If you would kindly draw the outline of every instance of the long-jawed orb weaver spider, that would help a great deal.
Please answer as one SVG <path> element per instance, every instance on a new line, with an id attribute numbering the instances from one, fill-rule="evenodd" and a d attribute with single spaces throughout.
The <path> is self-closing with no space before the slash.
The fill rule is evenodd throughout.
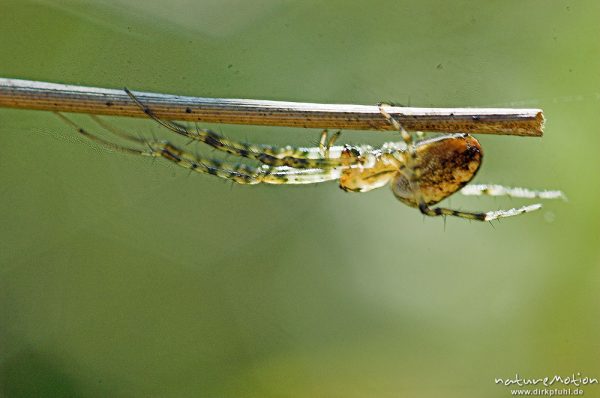
<path id="1" fill-rule="evenodd" d="M 323 131 L 318 147 L 299 148 L 290 146 L 280 147 L 242 143 L 230 140 L 210 130 L 197 128 L 193 130 L 174 122 L 160 119 L 146 106 L 139 101 L 129 90 L 125 89 L 127 93 L 151 119 L 170 130 L 193 141 L 199 141 L 226 153 L 258 161 L 262 164 L 256 168 L 243 164 L 233 165 L 214 159 L 203 158 L 186 151 L 167 141 L 149 140 L 138 138 L 109 126 L 96 116 L 91 118 L 105 130 L 138 145 L 134 147 L 119 145 L 99 137 L 78 126 L 64 115 L 57 113 L 60 118 L 77 129 L 80 134 L 111 149 L 131 154 L 153 157 L 162 157 L 191 171 L 214 175 L 241 184 L 307 184 L 338 180 L 341 189 L 350 192 L 365 192 L 391 184 L 393 194 L 406 205 L 417 208 L 427 216 L 452 216 L 472 220 L 487 221 L 514 216 L 540 209 L 542 204 L 535 204 L 513 209 L 482 212 L 470 212 L 432 206 L 458 191 L 465 195 L 482 195 L 548 199 L 565 198 L 561 191 L 537 191 L 484 184 L 465 186 L 473 179 L 480 167 L 483 155 L 479 141 L 467 134 L 449 134 L 430 139 L 414 141 L 411 135 L 385 110 L 386 104 L 379 104 L 380 113 L 401 135 L 403 142 L 386 143 L 378 149 L 367 145 L 355 146 L 332 146 L 341 132 L 328 137 L 327 129 Z"/>

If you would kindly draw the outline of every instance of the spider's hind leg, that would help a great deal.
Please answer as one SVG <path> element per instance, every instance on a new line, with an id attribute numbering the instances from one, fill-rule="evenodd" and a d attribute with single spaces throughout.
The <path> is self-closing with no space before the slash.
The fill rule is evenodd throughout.
<path id="1" fill-rule="evenodd" d="M 566 197 L 563 192 L 556 190 L 541 190 L 543 191 L 530 190 L 525 188 L 509 187 L 493 184 L 471 184 L 464 187 L 460 192 L 462 194 L 466 196 L 480 196 L 484 195 L 491 196 L 507 196 L 513 198 L 525 198 L 532 199 L 536 198 L 543 199 L 561 199 L 566 200 Z"/>
<path id="2" fill-rule="evenodd" d="M 507 210 L 503 210 L 483 212 L 468 212 L 462 211 L 439 207 L 431 208 L 425 204 L 420 204 L 419 208 L 422 213 L 428 216 L 452 216 L 470 220 L 485 221 L 490 221 L 502 218 L 515 216 L 526 213 L 535 211 L 541 208 L 541 204 L 535 204 Z"/>

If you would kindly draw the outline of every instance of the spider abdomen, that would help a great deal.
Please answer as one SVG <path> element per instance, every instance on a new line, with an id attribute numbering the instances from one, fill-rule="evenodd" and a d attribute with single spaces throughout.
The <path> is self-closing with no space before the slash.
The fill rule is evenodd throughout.
<path id="1" fill-rule="evenodd" d="M 398 173 L 392 181 L 392 190 L 395 196 L 404 203 L 414 207 L 418 206 L 418 193 L 428 206 L 439 202 L 456 192 L 473 179 L 481 164 L 483 154 L 479 142 L 473 137 L 467 134 L 455 134 L 443 136 L 428 140 L 421 141 L 416 144 L 416 152 L 412 162 L 412 171 L 409 167 L 405 173 Z M 411 173 L 415 182 L 415 175 L 418 181 L 418 192 L 414 192 L 415 184 L 411 187 Z"/>

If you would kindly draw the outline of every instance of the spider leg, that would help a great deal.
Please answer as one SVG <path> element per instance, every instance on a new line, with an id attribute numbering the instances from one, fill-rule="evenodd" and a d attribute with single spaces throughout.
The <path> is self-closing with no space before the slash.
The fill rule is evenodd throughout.
<path id="1" fill-rule="evenodd" d="M 391 106 L 385 103 L 379 103 L 378 106 L 380 112 L 386 119 L 396 130 L 400 132 L 403 139 L 407 145 L 407 146 L 413 144 L 413 140 L 411 135 L 407 132 L 401 124 L 385 110 L 385 106 Z"/>
<path id="2" fill-rule="evenodd" d="M 544 199 L 561 199 L 566 200 L 566 196 L 561 191 L 553 190 L 548 190 L 538 191 L 515 187 L 505 187 L 500 185 L 490 184 L 474 184 L 463 187 L 460 193 L 466 196 L 479 196 L 483 195 L 494 196 L 506 196 L 514 198 L 527 198 L 531 199 L 535 198 Z"/>
<path id="3" fill-rule="evenodd" d="M 285 166 L 275 166 L 262 165 L 258 167 L 254 167 L 243 164 L 231 164 L 218 160 L 198 157 L 189 152 L 183 150 L 170 143 L 164 143 L 161 147 L 160 157 L 161 156 L 183 168 L 203 174 L 209 174 L 241 184 L 253 185 L 261 183 L 278 185 L 287 184 L 293 185 L 318 183 L 338 179 L 342 171 L 334 169 L 327 170 L 315 169 L 296 169 Z"/>
<path id="4" fill-rule="evenodd" d="M 341 131 L 338 131 L 335 133 L 328 139 L 328 130 L 324 129 L 322 132 L 319 143 L 319 147 L 320 153 L 323 158 L 329 158 L 330 150 L 335 142 L 341 135 Z"/>
<path id="5" fill-rule="evenodd" d="M 378 106 L 381 113 L 387 120 L 387 121 L 393 125 L 395 129 L 399 131 L 403 140 L 407 146 L 407 150 L 409 155 L 405 161 L 406 167 L 403 171 L 411 181 L 411 186 L 416 195 L 420 196 L 419 183 L 418 185 L 421 170 L 417 163 L 417 156 L 415 144 L 413 138 L 395 118 L 388 113 L 385 109 L 386 104 L 380 103 Z"/>
<path id="6" fill-rule="evenodd" d="M 264 165 L 261 167 L 267 171 L 267 172 L 263 180 L 264 183 L 273 184 L 310 184 L 336 180 L 340 178 L 342 171 L 341 169 L 296 169 L 285 166 L 273 167 Z"/>
<path id="7" fill-rule="evenodd" d="M 208 174 L 232 181 L 239 184 L 252 185 L 261 183 L 278 185 L 285 184 L 307 184 L 323 182 L 339 178 L 339 171 L 334 170 L 306 169 L 295 169 L 285 166 L 274 167 L 266 165 L 255 167 L 242 164 L 231 164 L 214 159 L 200 158 L 169 143 L 165 143 L 161 147 L 160 157 L 161 156 L 183 168 L 203 174 Z"/>
<path id="8" fill-rule="evenodd" d="M 116 144 L 92 134 L 79 126 L 71 120 L 62 114 L 58 112 L 54 112 L 59 118 L 76 129 L 77 132 L 83 136 L 108 148 L 119 152 L 137 155 L 148 156 L 154 156 L 151 151 L 144 151 L 136 148 L 132 148 Z"/>
<path id="9" fill-rule="evenodd" d="M 191 130 L 180 124 L 158 118 L 151 109 L 139 101 L 135 95 L 125 87 L 126 92 L 135 103 L 143 110 L 146 115 L 164 127 L 178 134 L 194 140 L 200 141 L 221 151 L 238 156 L 253 159 L 270 166 L 285 166 L 297 168 L 319 168 L 324 169 L 350 165 L 358 163 L 358 159 L 341 158 L 341 147 L 336 151 L 337 155 L 330 157 L 324 157 L 320 155 L 320 148 L 297 148 L 288 146 L 283 148 L 265 145 L 256 145 L 230 140 L 209 129 L 199 129 Z"/>
<path id="10" fill-rule="evenodd" d="M 423 206 L 427 207 L 419 186 L 419 180 L 421 171 L 417 161 L 417 154 L 414 141 L 411 136 L 397 120 L 388 113 L 385 109 L 386 104 L 379 102 L 378 107 L 381 113 L 393 127 L 401 133 L 402 138 L 407 146 L 407 151 L 409 156 L 405 159 L 405 167 L 399 168 L 399 172 L 405 175 L 409 182 L 411 190 L 421 210 Z M 422 210 L 420 211 L 424 214 L 428 214 Z"/>
<path id="11" fill-rule="evenodd" d="M 325 154 L 328 136 L 328 130 L 326 129 L 324 129 L 321 134 L 321 136 L 319 142 L 319 148 L 321 156 L 324 157 L 327 155 Z"/>
<path id="12" fill-rule="evenodd" d="M 94 122 L 107 131 L 128 141 L 144 144 L 145 140 L 140 136 L 136 137 L 114 126 L 110 125 L 104 121 L 99 117 L 95 115 L 90 115 L 90 117 Z"/>
<path id="13" fill-rule="evenodd" d="M 465 186 L 460 192 L 464 195 L 469 196 L 478 196 L 482 195 L 497 196 L 506 196 L 516 198 L 562 199 L 567 200 L 562 191 L 536 191 L 523 188 L 514 188 L 491 184 L 474 184 Z M 540 209 L 542 206 L 540 203 L 507 210 L 501 210 L 478 213 L 472 212 L 463 212 L 442 208 L 430 208 L 426 206 L 422 211 L 431 216 L 450 215 L 458 217 L 483 221 L 487 221 L 514 216 Z"/>
<path id="14" fill-rule="evenodd" d="M 341 173 L 339 169 L 324 170 L 318 169 L 294 169 L 286 166 L 274 167 L 263 165 L 259 167 L 251 167 L 243 164 L 233 165 L 213 159 L 201 158 L 179 148 L 169 142 L 149 141 L 143 141 L 128 135 L 122 137 L 133 140 L 134 142 L 147 145 L 148 149 L 144 150 L 128 147 L 110 142 L 91 133 L 81 127 L 62 114 L 56 113 L 59 118 L 76 129 L 83 136 L 107 148 L 129 154 L 153 157 L 161 157 L 189 170 L 204 174 L 209 174 L 241 184 L 256 184 L 260 183 L 273 184 L 309 184 L 338 179 Z"/>
<path id="15" fill-rule="evenodd" d="M 541 208 L 542 204 L 535 204 L 507 210 L 503 210 L 484 212 L 468 212 L 439 207 L 431 208 L 423 203 L 419 205 L 420 212 L 428 216 L 452 216 L 471 220 L 484 221 L 488 221 L 515 216 L 526 213 L 535 211 Z"/>

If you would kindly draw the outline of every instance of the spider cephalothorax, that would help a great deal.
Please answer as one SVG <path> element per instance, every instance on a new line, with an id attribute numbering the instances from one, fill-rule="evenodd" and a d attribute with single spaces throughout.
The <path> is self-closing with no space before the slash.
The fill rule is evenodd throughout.
<path id="1" fill-rule="evenodd" d="M 123 146 L 94 135 L 83 129 L 61 114 L 62 119 L 76 127 L 79 133 L 109 148 L 132 154 L 163 158 L 195 172 L 209 174 L 241 184 L 306 184 L 337 180 L 344 191 L 365 192 L 390 184 L 394 195 L 405 204 L 417 208 L 424 214 L 430 216 L 452 216 L 481 221 L 513 216 L 539 209 L 541 205 L 537 204 L 506 210 L 483 212 L 468 212 L 438 207 L 430 207 L 458 191 L 468 195 L 504 195 L 514 197 L 536 197 L 546 199 L 564 197 L 560 191 L 535 191 L 519 188 L 508 188 L 496 185 L 471 185 L 461 189 L 473 179 L 481 164 L 482 151 L 478 141 L 472 136 L 465 134 L 453 134 L 414 142 L 411 135 L 385 110 L 385 104 L 379 104 L 380 113 L 401 133 L 403 143 L 392 142 L 375 149 L 369 146 L 332 146 L 339 136 L 339 132 L 329 138 L 326 129 L 322 134 L 319 147 L 298 148 L 248 144 L 227 139 L 209 129 L 189 129 L 179 124 L 158 118 L 130 92 L 126 90 L 129 95 L 149 117 L 170 130 L 189 139 L 202 142 L 222 152 L 259 162 L 261 166 L 255 167 L 243 164 L 233 165 L 214 159 L 203 158 L 186 151 L 167 141 L 145 140 L 107 126 L 101 119 L 93 118 L 96 122 L 109 131 L 137 145 L 133 147 Z"/>

